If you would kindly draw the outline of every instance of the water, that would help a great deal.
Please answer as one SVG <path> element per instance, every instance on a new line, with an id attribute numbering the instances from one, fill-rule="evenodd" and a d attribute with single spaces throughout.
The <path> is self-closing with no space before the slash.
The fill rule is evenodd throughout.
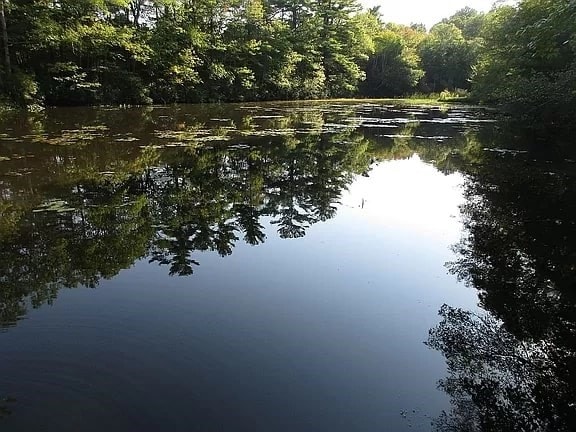
<path id="1" fill-rule="evenodd" d="M 491 112 L 470 107 L 422 107 L 365 103 L 314 102 L 112 109 L 53 109 L 36 115 L 5 117 L 0 126 L 0 420 L 1 430 L 84 431 L 380 431 L 567 429 L 573 416 L 574 314 L 575 163 L 568 148 L 546 146 L 498 124 Z"/>

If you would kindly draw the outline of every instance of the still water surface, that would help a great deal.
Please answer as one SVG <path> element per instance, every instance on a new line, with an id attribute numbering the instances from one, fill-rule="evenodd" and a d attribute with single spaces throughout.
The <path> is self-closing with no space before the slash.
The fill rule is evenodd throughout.
<path id="1" fill-rule="evenodd" d="M 364 103 L 313 102 L 112 109 L 52 109 L 38 115 L 5 117 L 0 132 L 0 429 L 12 431 L 317 431 L 566 430 L 574 416 L 574 355 L 575 163 L 561 146 L 553 152 L 501 127 L 490 112 L 467 107 L 422 107 Z"/>

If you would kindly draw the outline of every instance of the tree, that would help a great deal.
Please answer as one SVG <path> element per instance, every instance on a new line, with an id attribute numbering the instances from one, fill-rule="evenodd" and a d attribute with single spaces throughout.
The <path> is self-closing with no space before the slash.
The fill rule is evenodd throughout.
<path id="1" fill-rule="evenodd" d="M 482 34 L 485 42 L 473 79 L 475 94 L 480 100 L 494 102 L 507 106 L 511 111 L 546 123 L 567 121 L 576 106 L 576 93 L 567 90 L 576 86 L 576 31 L 572 23 L 576 20 L 576 3 L 572 1 L 532 0 L 523 0 L 515 7 L 510 6 L 498 8 L 488 14 Z"/>
<path id="2" fill-rule="evenodd" d="M 367 58 L 367 52 L 357 44 L 356 35 L 351 25 L 352 13 L 359 11 L 360 7 L 357 0 L 318 0 L 314 6 L 315 20 L 318 29 L 317 38 L 317 44 L 320 54 L 328 97 L 343 97 L 353 95 L 357 88 L 358 83 L 364 79 L 364 74 L 357 62 Z"/>
<path id="3" fill-rule="evenodd" d="M 3 56 L 4 62 L 4 66 L 6 70 L 6 74 L 10 76 L 11 70 L 11 65 L 9 45 L 9 41 L 7 28 L 6 17 L 6 0 L 0 0 L 0 24 L 2 32 L 2 36 L 4 57 Z"/>
<path id="4" fill-rule="evenodd" d="M 374 51 L 367 62 L 366 71 L 366 79 L 361 86 L 362 93 L 368 96 L 377 97 L 386 97 L 406 95 L 414 91 L 424 74 L 420 68 L 417 47 L 424 37 L 424 33 L 409 27 L 388 24 L 373 35 Z"/>
<path id="5" fill-rule="evenodd" d="M 444 90 L 465 89 L 470 87 L 469 79 L 475 59 L 473 48 L 470 43 L 466 41 L 461 30 L 453 24 L 439 23 L 432 28 L 429 35 L 421 44 L 419 50 L 427 86 L 431 91 L 436 92 Z"/>
<path id="6" fill-rule="evenodd" d="M 485 14 L 481 13 L 474 9 L 469 7 L 465 7 L 450 17 L 442 20 L 441 23 L 446 24 L 452 24 L 461 30 L 463 37 L 467 40 L 471 40 L 480 37 L 484 22 Z"/>

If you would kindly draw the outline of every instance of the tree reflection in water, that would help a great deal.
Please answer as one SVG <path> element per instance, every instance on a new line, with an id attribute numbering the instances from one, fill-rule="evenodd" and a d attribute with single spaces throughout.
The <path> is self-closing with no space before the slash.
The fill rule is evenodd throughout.
<path id="1" fill-rule="evenodd" d="M 576 317 L 575 304 L 576 185 L 573 159 L 557 151 L 556 155 L 518 152 L 505 132 L 480 123 L 465 124 L 462 111 L 451 124 L 450 113 L 436 109 L 409 111 L 322 104 L 312 107 L 294 105 L 274 108 L 215 106 L 192 112 L 179 108 L 164 109 L 59 111 L 9 121 L 11 133 L 1 137 L 0 158 L 0 326 L 14 325 L 30 308 L 53 302 L 60 288 L 93 287 L 143 259 L 165 265 L 172 276 L 190 276 L 201 262 L 200 252 L 211 251 L 227 257 L 240 240 L 254 246 L 265 242 L 271 226 L 281 238 L 301 238 L 311 225 L 335 217 L 340 196 L 357 175 L 366 175 L 374 161 L 411 157 L 415 153 L 445 173 L 462 172 L 466 177 L 465 204 L 462 208 L 465 236 L 456 249 L 459 258 L 449 266 L 451 271 L 479 292 L 483 312 L 471 312 L 443 306 L 440 325 L 430 331 L 429 346 L 445 354 L 450 375 L 439 385 L 453 399 L 453 410 L 435 421 L 436 429 L 453 431 L 568 430 L 576 421 Z M 1 416 L 11 403 L 0 401 Z"/>
<path id="2" fill-rule="evenodd" d="M 485 161 L 469 172 L 466 190 L 466 203 L 462 208 L 465 230 L 465 237 L 455 248 L 459 258 L 448 266 L 451 271 L 478 291 L 483 312 L 478 314 L 446 306 L 440 310 L 441 323 L 430 331 L 428 345 L 442 352 L 447 360 L 449 375 L 439 386 L 452 397 L 453 410 L 443 415 L 436 424 L 438 431 L 570 431 L 576 422 L 576 280 L 574 276 L 576 253 L 576 181 L 573 160 L 560 151 L 555 154 L 524 153 L 510 152 L 487 152 Z"/>
<path id="3" fill-rule="evenodd" d="M 168 266 L 170 275 L 189 276 L 199 264 L 198 252 L 213 251 L 223 256 L 230 255 L 239 239 L 255 246 L 265 241 L 265 222 L 270 221 L 281 238 L 301 238 L 311 225 L 334 217 L 341 193 L 358 174 L 367 172 L 381 147 L 385 153 L 392 143 L 376 144 L 355 127 L 343 122 L 354 115 L 354 108 L 331 111 L 290 108 L 275 116 L 261 116 L 259 124 L 249 108 L 242 110 L 211 105 L 201 111 L 171 110 L 83 110 L 61 111 L 14 119 L 8 122 L 13 135 L 3 137 L 3 164 L 0 173 L 0 284 L 0 324 L 12 325 L 24 315 L 28 306 L 36 307 L 54 301 L 59 289 L 79 286 L 96 287 L 101 279 L 110 279 L 141 258 Z"/>

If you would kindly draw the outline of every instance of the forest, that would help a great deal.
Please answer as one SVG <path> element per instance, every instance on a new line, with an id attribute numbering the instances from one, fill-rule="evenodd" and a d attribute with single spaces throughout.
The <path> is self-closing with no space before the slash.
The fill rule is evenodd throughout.
<path id="1" fill-rule="evenodd" d="M 403 25 L 387 22 L 385 6 L 363 10 L 356 0 L 0 0 L 0 24 L 2 32 L 0 78 L 0 105 L 31 107 L 74 105 L 128 105 L 363 97 L 378 98 L 433 94 L 444 99 L 462 97 L 478 102 L 502 106 L 513 112 L 550 122 L 565 122 L 576 108 L 576 0 L 521 0 L 514 5 L 497 4 L 486 14 L 466 7 L 427 30 L 422 24 Z"/>

